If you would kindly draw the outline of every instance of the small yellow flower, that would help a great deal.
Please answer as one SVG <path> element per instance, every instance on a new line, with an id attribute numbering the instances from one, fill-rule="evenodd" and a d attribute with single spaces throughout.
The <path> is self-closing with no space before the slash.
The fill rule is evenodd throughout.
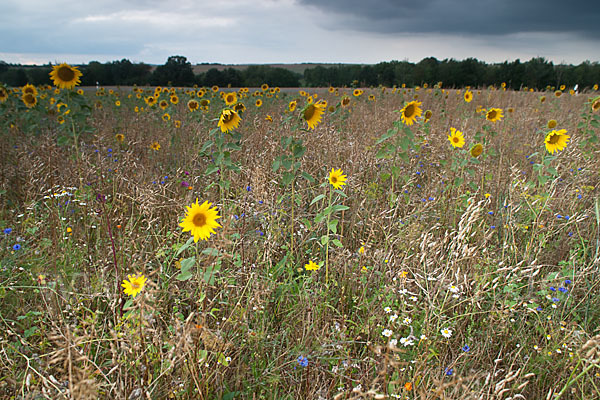
<path id="1" fill-rule="evenodd" d="M 321 266 L 315 263 L 312 260 L 308 262 L 310 263 L 304 265 L 305 270 L 310 271 L 315 271 L 320 269 L 321 267 Z"/>
<path id="2" fill-rule="evenodd" d="M 343 171 L 340 169 L 336 170 L 332 168 L 331 172 L 329 174 L 329 182 L 335 189 L 339 189 L 344 185 L 346 184 L 347 176 L 343 175 Z"/>
<path id="3" fill-rule="evenodd" d="M 124 280 L 122 286 L 124 289 L 124 293 L 135 298 L 143 289 L 145 286 L 147 279 L 144 275 L 128 275 L 128 280 Z"/>
<path id="4" fill-rule="evenodd" d="M 124 135 L 120 133 L 115 135 L 115 139 L 119 142 L 123 142 L 125 137 L 124 136 Z"/>
<path id="5" fill-rule="evenodd" d="M 156 141 L 152 143 L 150 147 L 152 150 L 156 151 L 160 150 L 161 147 L 160 144 Z"/>
<path id="6" fill-rule="evenodd" d="M 465 145 L 465 140 L 462 132 L 455 129 L 455 128 L 451 127 L 450 129 L 451 133 L 448 137 L 448 139 L 453 147 L 454 148 L 461 148 Z"/>
<path id="7" fill-rule="evenodd" d="M 361 246 L 358 251 L 359 254 L 363 254 L 365 253 L 365 249 L 364 246 Z"/>

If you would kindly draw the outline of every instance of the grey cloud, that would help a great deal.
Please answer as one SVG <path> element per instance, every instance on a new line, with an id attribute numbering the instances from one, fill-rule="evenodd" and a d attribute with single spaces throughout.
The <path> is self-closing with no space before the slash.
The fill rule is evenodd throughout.
<path id="1" fill-rule="evenodd" d="M 341 17 L 331 22 L 330 29 L 347 29 L 370 32 L 389 33 L 440 33 L 490 35 L 499 35 L 529 32 L 548 32 L 575 33 L 581 36 L 593 38 L 600 38 L 600 2 L 584 0 L 396 0 L 298 0 L 300 4 L 312 7 L 328 13 L 333 13 Z"/>

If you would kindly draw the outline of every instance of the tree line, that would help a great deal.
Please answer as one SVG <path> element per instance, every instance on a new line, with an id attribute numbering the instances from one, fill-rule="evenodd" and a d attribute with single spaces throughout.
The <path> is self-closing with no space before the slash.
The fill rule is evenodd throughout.
<path id="1" fill-rule="evenodd" d="M 573 88 L 577 83 L 581 89 L 600 83 L 600 63 L 587 61 L 577 65 L 555 64 L 540 57 L 524 62 L 517 60 L 491 64 L 472 58 L 459 61 L 452 59 L 438 60 L 432 56 L 415 63 L 404 61 L 383 62 L 373 65 L 344 64 L 306 68 L 303 75 L 284 68 L 277 68 L 266 65 L 253 65 L 243 69 L 228 68 L 221 70 L 214 68 L 196 75 L 191 64 L 184 56 L 170 56 L 166 63 L 155 68 L 145 63 L 133 63 L 126 59 L 104 63 L 94 61 L 78 67 L 83 74 L 81 81 L 83 86 L 112 86 L 117 85 L 206 86 L 257 87 L 264 83 L 281 87 L 325 87 L 329 86 L 342 87 L 399 86 L 403 84 L 414 86 L 442 82 L 444 87 L 462 87 L 466 86 L 481 87 L 506 83 L 507 88 L 518 89 L 525 87 L 542 89 L 547 87 L 565 85 Z M 0 61 L 0 82 L 10 86 L 22 86 L 29 82 L 36 85 L 50 84 L 49 75 L 52 65 L 34 66 L 13 65 Z"/>

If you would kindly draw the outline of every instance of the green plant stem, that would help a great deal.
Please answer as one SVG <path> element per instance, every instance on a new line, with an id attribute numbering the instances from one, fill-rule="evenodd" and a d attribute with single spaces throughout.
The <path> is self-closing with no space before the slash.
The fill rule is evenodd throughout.
<path id="1" fill-rule="evenodd" d="M 329 252 L 329 225 L 331 213 L 331 211 L 330 211 L 327 216 L 326 229 L 327 242 L 326 243 L 325 265 L 326 273 L 326 285 L 328 285 L 328 264 L 329 256 L 328 258 Z M 329 199 L 328 208 L 332 207 L 331 206 L 332 200 L 333 190 L 334 189 L 330 188 L 329 195 Z"/>

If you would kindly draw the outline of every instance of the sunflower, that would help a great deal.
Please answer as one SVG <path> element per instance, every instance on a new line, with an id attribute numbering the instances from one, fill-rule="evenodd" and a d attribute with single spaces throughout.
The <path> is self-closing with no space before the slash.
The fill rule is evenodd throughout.
<path id="1" fill-rule="evenodd" d="M 318 124 L 321 120 L 321 117 L 324 112 L 325 107 L 324 107 L 319 102 L 315 104 L 309 104 L 304 108 L 303 113 L 303 119 L 307 122 L 309 129 L 314 129 Z"/>
<path id="2" fill-rule="evenodd" d="M 401 116 L 402 122 L 409 126 L 413 124 L 417 117 L 421 116 L 423 110 L 420 108 L 421 102 L 412 101 L 405 105 L 405 107 L 401 111 Z"/>
<path id="3" fill-rule="evenodd" d="M 552 119 L 547 122 L 547 128 L 550 129 L 554 129 L 557 125 L 557 121 L 553 119 Z"/>
<path id="4" fill-rule="evenodd" d="M 8 99 L 9 95 L 5 87 L 0 86 L 0 103 L 3 103 Z"/>
<path id="5" fill-rule="evenodd" d="M 162 117 L 163 121 L 167 122 L 170 121 L 171 117 L 169 113 L 164 113 Z"/>
<path id="6" fill-rule="evenodd" d="M 432 111 L 430 110 L 426 110 L 424 114 L 424 121 L 425 123 L 429 121 L 431 119 L 432 115 Z"/>
<path id="7" fill-rule="evenodd" d="M 487 111 L 486 115 L 486 119 L 491 122 L 495 122 L 501 120 L 503 117 L 503 113 L 502 109 L 496 108 L 492 108 Z"/>
<path id="8" fill-rule="evenodd" d="M 215 93 L 219 91 L 219 87 L 217 85 L 213 85 L 215 86 L 211 86 L 213 87 L 211 88 L 214 93 L 215 91 Z"/>
<path id="9" fill-rule="evenodd" d="M 332 105 L 328 107 L 328 111 L 331 113 L 335 112 L 336 108 Z"/>
<path id="10" fill-rule="evenodd" d="M 473 98 L 473 94 L 470 90 L 466 90 L 464 94 L 464 100 L 465 102 L 469 103 L 471 102 Z"/>
<path id="11" fill-rule="evenodd" d="M 295 99 L 288 104 L 288 109 L 290 112 L 294 112 L 297 106 L 297 102 Z"/>
<path id="12" fill-rule="evenodd" d="M 57 116 L 57 122 L 62 125 L 63 124 L 65 123 L 65 120 L 63 116 L 62 115 L 58 115 L 60 116 Z"/>
<path id="13" fill-rule="evenodd" d="M 245 105 L 242 103 L 240 102 L 234 105 L 233 110 L 239 114 L 243 113 L 246 109 Z"/>
<path id="14" fill-rule="evenodd" d="M 145 101 L 148 106 L 154 106 L 157 102 L 157 97 L 153 96 L 149 96 L 145 98 Z"/>
<path id="15" fill-rule="evenodd" d="M 200 101 L 200 106 L 206 109 L 208 109 L 208 107 L 210 104 L 210 100 L 205 98 L 202 98 Z"/>
<path id="16" fill-rule="evenodd" d="M 29 108 L 35 107 L 37 103 L 37 97 L 30 93 L 29 93 L 22 95 L 22 100 L 25 105 Z"/>
<path id="17" fill-rule="evenodd" d="M 170 102 L 175 105 L 178 104 L 179 100 L 178 96 L 174 95 L 170 96 Z"/>
<path id="18" fill-rule="evenodd" d="M 83 89 L 78 89 L 77 92 L 78 95 L 83 95 L 84 93 Z"/>
<path id="19" fill-rule="evenodd" d="M 115 100 L 115 105 L 118 107 L 122 106 L 121 105 L 121 103 L 118 99 L 116 102 Z"/>
<path id="20" fill-rule="evenodd" d="M 159 103 L 159 107 L 163 110 L 165 110 L 168 106 L 169 105 L 167 101 L 163 99 Z"/>
<path id="21" fill-rule="evenodd" d="M 557 92 L 556 90 L 554 94 L 556 98 L 560 97 L 562 95 L 562 91 L 561 90 L 557 90 Z"/>
<path id="22" fill-rule="evenodd" d="M 335 88 L 332 86 L 330 86 L 328 90 L 330 94 L 333 94 L 335 92 Z"/>
<path id="23" fill-rule="evenodd" d="M 195 100 L 193 99 L 188 101 L 187 106 L 190 112 L 191 112 L 195 111 L 199 109 L 199 103 Z"/>
<path id="24" fill-rule="evenodd" d="M 462 132 L 455 129 L 455 128 L 451 127 L 450 129 L 451 133 L 448 137 L 448 139 L 453 147 L 454 148 L 461 148 L 465 145 L 465 140 Z"/>
<path id="25" fill-rule="evenodd" d="M 368 96 L 368 100 L 370 101 L 374 101 L 376 100 L 375 95 L 372 94 Z"/>
<path id="26" fill-rule="evenodd" d="M 52 71 L 49 74 L 55 86 L 62 89 L 72 89 L 81 83 L 80 78 L 82 74 L 77 67 L 73 67 L 63 62 L 62 64 L 54 66 Z"/>
<path id="27" fill-rule="evenodd" d="M 340 169 L 335 170 L 333 167 L 331 171 L 330 171 L 328 179 L 329 179 L 329 183 L 335 188 L 333 189 L 339 189 L 344 185 L 346 184 L 347 176 L 343 175 L 343 171 Z"/>
<path id="28" fill-rule="evenodd" d="M 546 135 L 545 142 L 545 147 L 549 153 L 553 154 L 557 151 L 562 151 L 566 146 L 570 139 L 570 136 L 566 135 L 567 131 L 565 129 L 557 130 L 553 130 Z"/>
<path id="29" fill-rule="evenodd" d="M 321 100 L 317 101 L 317 104 L 320 104 L 324 109 L 327 108 L 328 104 L 327 100 L 323 99 L 319 99 Z"/>
<path id="30" fill-rule="evenodd" d="M 234 92 L 230 92 L 232 93 L 228 93 L 223 96 L 223 100 L 225 101 L 226 105 L 230 106 L 236 103 L 237 101 L 237 94 Z"/>
<path id="31" fill-rule="evenodd" d="M 544 103 L 546 100 L 546 96 L 541 96 L 539 100 L 540 100 L 540 103 Z"/>
<path id="32" fill-rule="evenodd" d="M 152 143 L 150 147 L 152 150 L 156 151 L 160 150 L 161 147 L 160 144 L 156 141 Z"/>
<path id="33" fill-rule="evenodd" d="M 309 95 L 306 91 L 302 90 L 299 91 L 300 96 L 305 97 L 307 97 Z"/>
<path id="34" fill-rule="evenodd" d="M 256 107 L 260 108 L 262 105 L 262 101 L 261 99 L 257 99 L 255 103 Z"/>
<path id="35" fill-rule="evenodd" d="M 128 275 L 128 280 L 123 280 L 122 286 L 124 289 L 124 293 L 127 295 L 135 298 L 143 289 L 145 286 L 147 279 L 144 275 Z"/>
<path id="36" fill-rule="evenodd" d="M 228 132 L 233 130 L 238 127 L 239 123 L 240 123 L 241 119 L 237 112 L 233 110 L 229 109 L 223 109 L 220 116 L 219 120 L 218 125 L 221 129 L 222 132 Z"/>
<path id="37" fill-rule="evenodd" d="M 479 157 L 483 152 L 483 146 L 481 143 L 477 143 L 471 147 L 470 152 L 471 156 L 475 158 Z"/>
<path id="38" fill-rule="evenodd" d="M 181 128 L 182 124 L 183 123 L 179 120 L 175 120 L 174 123 L 175 128 Z"/>
<path id="39" fill-rule="evenodd" d="M 350 103 L 350 98 L 347 96 L 345 96 L 341 99 L 340 103 L 342 107 L 347 107 Z"/>
<path id="40" fill-rule="evenodd" d="M 599 110 L 600 110 L 600 97 L 593 102 L 591 108 L 593 109 L 591 110 L 595 112 Z"/>
<path id="41" fill-rule="evenodd" d="M 594 84 L 593 89 L 595 91 L 597 91 L 599 87 L 598 84 Z"/>
<path id="42" fill-rule="evenodd" d="M 22 95 L 23 94 L 27 94 L 29 93 L 36 97 L 38 96 L 38 92 L 35 86 L 30 84 L 27 84 L 21 88 Z"/>
<path id="43" fill-rule="evenodd" d="M 358 97 L 362 95 L 363 93 L 364 92 L 360 89 L 354 89 L 353 94 L 353 96 Z"/>
<path id="44" fill-rule="evenodd" d="M 564 91 L 566 87 L 564 84 L 562 85 L 560 85 L 559 89 L 562 91 Z"/>
<path id="45" fill-rule="evenodd" d="M 310 271 L 316 271 L 320 269 L 321 267 L 321 266 L 315 263 L 312 260 L 308 262 L 310 263 L 304 265 L 305 270 Z"/>
<path id="46" fill-rule="evenodd" d="M 261 90 L 263 91 L 267 91 L 269 89 L 269 85 L 265 83 L 261 85 Z"/>
<path id="47" fill-rule="evenodd" d="M 266 115 L 265 120 L 269 122 L 273 122 L 273 120 L 271 116 L 270 115 Z"/>
<path id="48" fill-rule="evenodd" d="M 125 138 L 124 134 L 123 134 L 120 133 L 115 135 L 115 139 L 119 142 L 123 142 Z"/>
<path id="49" fill-rule="evenodd" d="M 215 221 L 221 217 L 218 214 L 218 210 L 215 208 L 211 208 L 212 204 L 206 201 L 199 206 L 197 198 L 196 202 L 191 205 L 186 207 L 187 211 L 183 220 L 179 225 L 184 233 L 189 231 L 194 238 L 194 242 L 198 242 L 199 239 L 206 240 L 215 232 L 214 229 L 222 226 Z"/>

